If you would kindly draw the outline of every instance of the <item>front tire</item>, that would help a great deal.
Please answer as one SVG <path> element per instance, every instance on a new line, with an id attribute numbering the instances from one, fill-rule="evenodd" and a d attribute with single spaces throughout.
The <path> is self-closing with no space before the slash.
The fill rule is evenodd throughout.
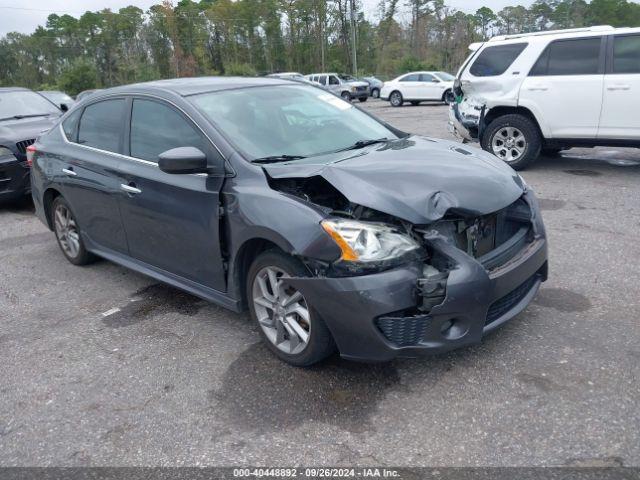
<path id="1" fill-rule="evenodd" d="M 402 106 L 404 101 L 402 95 L 399 91 L 395 91 L 390 94 L 390 95 L 389 99 L 390 103 L 393 107 L 400 107 Z"/>
<path id="2" fill-rule="evenodd" d="M 95 260 L 94 256 L 86 250 L 75 216 L 66 200 L 61 195 L 53 201 L 51 208 L 52 222 L 58 244 L 62 252 L 69 262 L 75 265 L 85 265 Z"/>
<path id="3" fill-rule="evenodd" d="M 380 90 L 376 88 L 374 88 L 371 92 L 371 94 L 372 98 L 376 99 L 380 97 Z"/>
<path id="4" fill-rule="evenodd" d="M 341 93 L 341 98 L 346 101 L 349 102 L 351 102 L 352 99 L 350 93 L 345 91 Z"/>
<path id="5" fill-rule="evenodd" d="M 367 101 L 367 97 L 360 97 L 358 98 L 359 102 L 361 102 L 362 103 Z"/>
<path id="6" fill-rule="evenodd" d="M 501 159 L 516 170 L 522 170 L 534 161 L 540 154 L 542 143 L 541 135 L 536 124 L 528 117 L 517 114 L 509 114 L 497 118 L 490 123 L 483 134 L 481 141 L 482 148 Z"/>
<path id="7" fill-rule="evenodd" d="M 277 250 L 269 250 L 259 255 L 250 267 L 247 278 L 247 298 L 252 319 L 257 325 L 263 340 L 271 351 L 280 359 L 294 366 L 305 367 L 323 360 L 335 351 L 335 345 L 330 332 L 318 314 L 299 291 L 292 287 L 283 287 L 282 277 L 307 277 L 308 272 L 300 261 Z"/>
<path id="8" fill-rule="evenodd" d="M 442 96 L 442 100 L 445 104 L 449 105 L 454 103 L 455 101 L 455 97 L 452 91 L 453 90 L 446 90 Z"/>

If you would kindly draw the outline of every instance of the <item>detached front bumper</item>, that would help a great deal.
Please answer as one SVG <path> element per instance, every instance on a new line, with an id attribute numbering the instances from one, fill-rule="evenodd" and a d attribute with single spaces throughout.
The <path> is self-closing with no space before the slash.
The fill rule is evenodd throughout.
<path id="1" fill-rule="evenodd" d="M 482 112 L 477 116 L 466 117 L 462 115 L 460 108 L 460 104 L 454 102 L 449 109 L 449 115 L 448 126 L 449 132 L 461 140 L 467 142 L 477 141 L 479 136 L 479 132 L 482 121 Z"/>
<path id="2" fill-rule="evenodd" d="M 477 260 L 445 240 L 435 240 L 430 244 L 438 253 L 448 258 L 455 266 L 448 274 L 445 300 L 425 314 L 417 309 L 423 299 L 418 285 L 423 273 L 423 265 L 419 262 L 376 274 L 344 278 L 291 278 L 286 281 L 302 292 L 328 326 L 343 357 L 361 361 L 387 361 L 397 357 L 415 357 L 420 355 L 441 353 L 480 342 L 484 335 L 504 324 L 523 310 L 535 296 L 541 283 L 547 279 L 547 242 L 541 221 L 535 239 L 504 265 L 489 271 Z"/>

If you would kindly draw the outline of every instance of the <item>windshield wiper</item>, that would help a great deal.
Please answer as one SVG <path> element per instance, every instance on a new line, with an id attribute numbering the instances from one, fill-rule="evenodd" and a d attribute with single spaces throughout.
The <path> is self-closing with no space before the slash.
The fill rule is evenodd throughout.
<path id="1" fill-rule="evenodd" d="M 15 119 L 20 119 L 37 117 L 48 116 L 54 114 L 52 113 L 41 113 L 43 114 L 38 114 L 20 115 L 16 115 L 4 118 L 1 118 L 0 121 L 10 120 Z"/>
<path id="2" fill-rule="evenodd" d="M 352 145 L 347 147 L 336 151 L 345 151 L 358 149 L 363 148 L 370 145 L 381 143 L 385 143 L 390 140 L 386 137 L 382 138 L 365 140 L 360 140 L 356 142 Z"/>
<path id="3" fill-rule="evenodd" d="M 252 163 L 276 163 L 302 159 L 307 157 L 299 155 L 288 155 L 284 154 L 282 155 L 276 155 L 263 157 L 251 160 Z"/>

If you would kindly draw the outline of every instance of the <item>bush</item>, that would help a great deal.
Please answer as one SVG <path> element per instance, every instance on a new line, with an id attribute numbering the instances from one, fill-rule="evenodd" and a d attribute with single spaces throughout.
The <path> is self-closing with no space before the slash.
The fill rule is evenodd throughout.
<path id="1" fill-rule="evenodd" d="M 427 64 L 427 63 L 413 56 L 405 56 L 400 63 L 399 68 L 400 73 L 404 73 L 414 71 L 418 71 L 423 70 L 430 71 L 439 70 L 431 62 Z"/>
<path id="2" fill-rule="evenodd" d="M 256 70 L 249 64 L 245 63 L 232 63 L 225 66 L 225 75 L 230 76 L 256 76 L 257 74 Z"/>
<path id="3" fill-rule="evenodd" d="M 91 63 L 85 60 L 77 60 L 62 72 L 58 81 L 58 85 L 61 90 L 69 94 L 74 96 L 84 90 L 97 88 L 97 72 L 95 66 Z"/>

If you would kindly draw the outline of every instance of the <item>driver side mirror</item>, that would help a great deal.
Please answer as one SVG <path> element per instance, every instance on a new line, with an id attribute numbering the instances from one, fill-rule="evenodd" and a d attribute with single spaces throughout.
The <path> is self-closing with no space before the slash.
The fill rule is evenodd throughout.
<path id="1" fill-rule="evenodd" d="M 159 156 L 158 166 L 163 172 L 171 174 L 182 174 L 211 173 L 213 169 L 209 168 L 206 155 L 200 150 L 194 147 L 179 147 L 162 152 Z"/>
<path id="2" fill-rule="evenodd" d="M 436 79 L 438 78 L 433 78 L 431 81 L 434 83 L 440 83 L 440 80 Z"/>
<path id="3" fill-rule="evenodd" d="M 69 106 L 65 103 L 61 103 L 59 106 L 60 110 L 63 112 L 67 112 L 69 110 Z"/>

